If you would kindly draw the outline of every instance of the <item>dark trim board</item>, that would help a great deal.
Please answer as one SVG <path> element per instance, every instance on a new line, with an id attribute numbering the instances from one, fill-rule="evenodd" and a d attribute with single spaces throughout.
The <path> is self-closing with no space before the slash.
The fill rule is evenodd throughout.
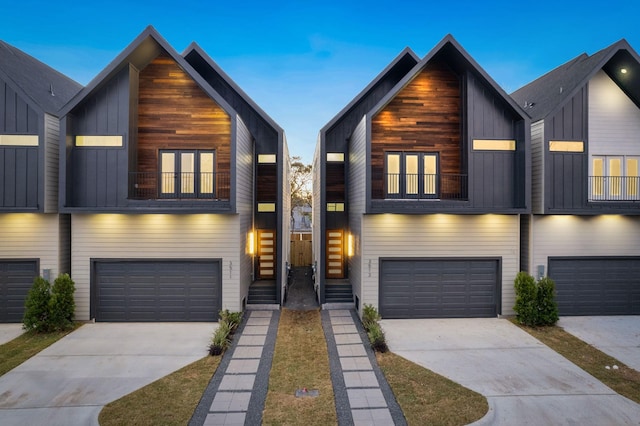
<path id="1" fill-rule="evenodd" d="M 594 315 L 640 315 L 640 256 L 560 256 L 558 257 L 548 257 L 548 276 L 555 281 L 559 312 L 561 316 Z"/>
<path id="2" fill-rule="evenodd" d="M 502 289 L 502 257 L 410 257 L 408 258 L 379 258 L 379 310 L 382 318 L 418 318 L 495 317 L 501 313 Z M 395 279 L 394 284 L 390 286 L 387 280 Z"/>
<path id="3" fill-rule="evenodd" d="M 26 259 L 0 259 L 0 323 L 19 323 L 23 321 L 25 299 L 33 284 L 34 278 L 40 275 L 40 259 L 36 258 L 28 258 Z M 24 267 L 19 271 L 19 282 L 12 282 L 11 289 L 3 277 L 7 276 L 9 271 L 5 271 L 6 266 L 13 265 L 20 264 Z"/>
<path id="4" fill-rule="evenodd" d="M 117 259 L 92 258 L 90 262 L 91 266 L 91 317 L 97 321 L 126 322 L 151 322 L 164 321 L 168 322 L 217 321 L 222 304 L 222 259 L 174 259 L 153 258 Z M 117 268 L 121 266 L 122 274 Z"/>

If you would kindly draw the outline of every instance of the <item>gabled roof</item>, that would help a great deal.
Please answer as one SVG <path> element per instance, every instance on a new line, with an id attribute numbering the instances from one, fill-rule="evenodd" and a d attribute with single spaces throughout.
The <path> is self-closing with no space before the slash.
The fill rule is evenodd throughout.
<path id="1" fill-rule="evenodd" d="M 259 116 L 279 133 L 283 133 L 283 129 L 263 110 L 233 81 L 229 75 L 225 73 L 219 65 L 195 42 L 192 42 L 185 50 L 182 55 L 190 64 L 192 59 L 188 59 L 194 55 L 195 55 L 201 59 L 211 70 L 217 74 L 243 99 Z"/>
<path id="2" fill-rule="evenodd" d="M 365 97 L 375 88 L 377 84 L 389 74 L 395 70 L 397 66 L 402 64 L 406 61 L 412 61 L 415 65 L 419 60 L 419 58 L 408 46 L 399 53 L 383 71 L 379 73 L 376 77 L 333 118 L 320 130 L 321 134 L 326 132 L 332 128 L 338 121 L 355 107 Z"/>
<path id="3" fill-rule="evenodd" d="M 61 110 L 61 116 L 68 113 L 90 95 L 101 87 L 125 67 L 131 64 L 140 70 L 146 66 L 162 52 L 166 52 L 199 86 L 205 92 L 233 118 L 236 114 L 234 110 L 187 62 L 181 55 L 177 53 L 153 26 L 149 26 L 131 43 Z"/>
<path id="4" fill-rule="evenodd" d="M 528 117 L 524 111 L 480 66 L 462 47 L 451 34 L 448 34 L 421 60 L 415 66 L 376 106 L 369 111 L 368 116 L 373 116 L 381 110 L 401 91 L 412 81 L 417 77 L 420 73 L 437 54 L 446 53 L 457 66 L 464 67 L 473 71 L 478 78 L 491 88 L 511 106 L 515 112 L 523 118 Z"/>
<path id="5" fill-rule="evenodd" d="M 34 104 L 34 106 L 49 114 L 54 114 L 81 89 L 81 85 L 33 57 L 1 40 L 0 43 L 0 74 L 14 90 L 24 96 L 26 101 Z"/>
<path id="6" fill-rule="evenodd" d="M 584 53 L 551 71 L 514 92 L 511 96 L 531 115 L 533 121 L 537 121 L 546 117 L 555 112 L 595 75 L 601 69 L 607 73 L 638 106 L 640 104 L 640 59 L 637 54 L 626 41 L 623 39 L 590 56 Z M 621 68 L 627 68 L 627 74 L 620 73 Z"/>

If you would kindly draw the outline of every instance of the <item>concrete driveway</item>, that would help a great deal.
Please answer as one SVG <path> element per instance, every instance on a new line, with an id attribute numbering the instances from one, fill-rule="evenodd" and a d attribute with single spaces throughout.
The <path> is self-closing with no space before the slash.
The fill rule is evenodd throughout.
<path id="1" fill-rule="evenodd" d="M 91 323 L 83 326 L 0 378 L 0 425 L 11 425 L 43 424 L 52 425 L 97 425 L 99 413 L 104 405 L 148 384 L 205 356 L 209 342 L 218 323 Z"/>
<path id="2" fill-rule="evenodd" d="M 577 337 L 639 372 L 640 370 L 640 316 L 600 316 L 596 317 L 562 317 L 558 323 L 558 325 Z"/>
<path id="3" fill-rule="evenodd" d="M 23 323 L 2 323 L 0 326 L 0 345 L 8 342 L 23 334 L 24 330 L 22 329 Z"/>
<path id="4" fill-rule="evenodd" d="M 597 380 L 505 319 L 437 319 L 415 320 L 381 320 L 390 349 L 400 355 L 483 395 L 487 398 L 490 412 L 477 424 L 496 425 L 540 425 L 544 424 L 571 425 L 640 424 L 640 405 L 617 394 Z"/>

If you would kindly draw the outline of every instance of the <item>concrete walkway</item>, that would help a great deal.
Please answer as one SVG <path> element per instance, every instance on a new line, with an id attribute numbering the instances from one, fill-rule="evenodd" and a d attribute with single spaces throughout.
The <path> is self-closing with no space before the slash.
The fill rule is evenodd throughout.
<path id="1" fill-rule="evenodd" d="M 483 319 L 381 320 L 390 348 L 393 352 L 448 378 L 487 397 L 490 409 L 488 415 L 477 423 L 487 425 L 632 425 L 640 424 L 640 405 L 621 396 L 505 319 Z"/>
<path id="2" fill-rule="evenodd" d="M 0 345 L 8 342 L 16 338 L 25 332 L 22 327 L 24 325 L 21 323 L 7 323 L 5 324 L 0 324 Z"/>
<path id="3" fill-rule="evenodd" d="M 225 353 L 217 370 L 206 389 L 189 423 L 193 426 L 197 425 L 236 426 L 261 424 L 266 397 L 280 314 L 279 310 L 247 310 L 241 324 L 235 334 L 232 345 Z"/>
<path id="4" fill-rule="evenodd" d="M 406 420 L 384 376 L 379 368 L 367 336 L 362 327 L 360 320 L 352 310 L 322 310 L 322 322 L 328 349 L 332 380 L 338 420 L 338 425 L 406 425 Z"/>

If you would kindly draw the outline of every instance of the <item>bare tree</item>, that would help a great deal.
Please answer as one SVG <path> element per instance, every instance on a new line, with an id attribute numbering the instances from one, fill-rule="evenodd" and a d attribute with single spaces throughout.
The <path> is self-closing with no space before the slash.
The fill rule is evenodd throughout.
<path id="1" fill-rule="evenodd" d="M 293 218 L 294 209 L 298 208 L 302 208 L 307 206 L 311 207 L 312 197 L 312 166 L 309 164 L 304 164 L 300 156 L 293 156 L 291 159 L 291 171 L 290 175 L 291 195 L 291 213 Z"/>

